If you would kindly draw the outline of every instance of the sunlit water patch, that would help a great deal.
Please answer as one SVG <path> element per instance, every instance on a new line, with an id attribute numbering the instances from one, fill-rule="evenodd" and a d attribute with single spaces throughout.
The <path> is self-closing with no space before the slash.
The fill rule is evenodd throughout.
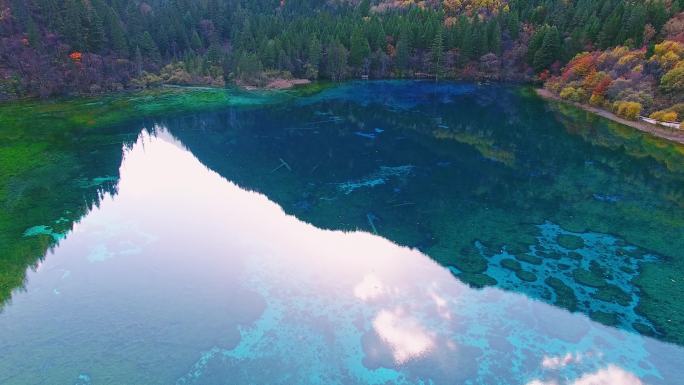
<path id="1" fill-rule="evenodd" d="M 72 384 L 141 383 L 149 384 L 300 383 L 341 384 L 492 383 L 531 384 L 672 384 L 681 379 L 684 348 L 597 323 L 580 313 L 572 313 L 519 294 L 494 288 L 472 289 L 455 278 L 452 272 L 415 249 L 404 247 L 368 232 L 323 230 L 285 213 L 281 207 L 262 194 L 242 188 L 205 167 L 162 127 L 152 132 L 143 132 L 135 145 L 125 151 L 116 195 L 108 194 L 28 277 L 26 291 L 15 294 L 12 304 L 0 315 L 0 382 L 4 384 L 49 383 Z M 594 243 L 613 245 L 598 235 L 581 235 L 583 246 L 577 240 L 556 242 L 561 229 L 549 223 L 542 225 L 540 244 L 566 253 L 572 245 L 581 254 Z"/>

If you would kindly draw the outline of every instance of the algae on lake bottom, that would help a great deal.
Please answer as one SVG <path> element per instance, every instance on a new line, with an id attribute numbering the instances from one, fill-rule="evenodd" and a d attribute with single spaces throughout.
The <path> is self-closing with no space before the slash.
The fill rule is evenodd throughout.
<path id="1" fill-rule="evenodd" d="M 300 91 L 249 93 L 237 90 L 168 88 L 134 93 L 126 93 L 94 98 L 78 98 L 43 101 L 24 101 L 0 104 L 0 209 L 0 303 L 5 303 L 15 288 L 22 286 L 27 267 L 34 266 L 60 238 L 66 236 L 74 223 L 99 202 L 103 193 L 115 193 L 122 150 L 136 139 L 146 119 L 165 117 L 197 110 L 205 110 L 231 106 L 245 107 L 266 105 L 290 99 Z M 46 231 L 29 231 L 40 227 Z"/>
<path id="2" fill-rule="evenodd" d="M 99 100 L 76 100 L 70 113 L 60 102 L 0 107 L 0 117 L 14 126 L 1 134 L 6 140 L 0 148 L 0 161 L 7 166 L 0 185 L 0 200 L 11 209 L 0 221 L 0 232 L 17 256 L 8 259 L 2 297 L 21 283 L 25 267 L 33 264 L 87 209 L 82 197 L 92 204 L 103 190 L 113 193 L 122 146 L 136 136 L 141 127 L 163 126 L 207 166 L 242 187 L 262 192 L 290 213 L 321 228 L 350 230 L 363 229 L 423 251 L 462 280 L 477 287 L 495 285 L 575 311 L 582 311 L 600 322 L 684 344 L 684 316 L 681 287 L 684 214 L 684 152 L 681 147 L 612 127 L 610 123 L 562 108 L 557 109 L 515 88 L 452 83 L 408 82 L 348 83 L 296 98 L 296 93 L 253 94 L 231 99 L 229 91 L 168 90 L 162 95 L 127 95 Z M 42 225 L 45 233 L 24 237 L 26 230 Z M 22 221 L 12 220 L 26 211 Z M 197 112 L 208 107 L 213 112 Z"/>

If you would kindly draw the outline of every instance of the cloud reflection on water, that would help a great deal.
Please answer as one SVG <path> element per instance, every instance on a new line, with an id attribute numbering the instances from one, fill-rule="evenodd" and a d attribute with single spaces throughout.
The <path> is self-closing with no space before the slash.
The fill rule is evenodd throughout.
<path id="1" fill-rule="evenodd" d="M 429 353 L 435 346 L 435 335 L 427 331 L 425 327 L 418 320 L 414 318 L 403 309 L 400 307 L 390 310 L 380 310 L 373 320 L 372 324 L 374 329 L 382 339 L 391 347 L 393 356 L 397 365 L 401 365 L 412 359 L 417 358 Z"/>
<path id="2" fill-rule="evenodd" d="M 586 373 L 574 380 L 546 380 L 548 381 L 537 380 L 531 381 L 526 385 L 647 385 L 632 373 L 621 368 L 615 365 L 607 365 L 609 366 L 590 373 Z"/>
<path id="3" fill-rule="evenodd" d="M 407 383 L 430 382 L 442 385 L 465 382 L 555 385 L 558 377 L 570 379 L 557 385 L 643 385 L 633 372 L 667 383 L 673 372 L 661 372 L 657 366 L 671 356 L 684 357 L 680 348 L 594 323 L 585 317 L 519 295 L 493 288 L 475 291 L 454 278 L 449 271 L 415 249 L 406 248 L 369 233 L 323 230 L 285 213 L 281 207 L 261 193 L 245 190 L 205 167 L 162 127 L 151 133 L 143 132 L 135 145 L 125 151 L 118 194 L 107 198 L 80 223 L 77 230 L 46 259 L 46 269 L 31 274 L 27 288 L 0 319 L 0 346 L 13 346 L 1 368 L 17 379 L 24 375 L 17 367 L 41 367 L 42 363 L 59 361 L 61 366 L 88 370 L 97 379 L 98 369 L 111 356 L 121 357 L 122 365 L 105 369 L 122 383 L 145 383 L 141 378 L 162 378 L 182 384 L 219 384 L 230 378 L 236 383 L 310 383 L 314 378 L 325 384 Z M 94 263 L 87 259 L 91 250 L 117 250 L 115 246 L 137 238 L 135 253 L 108 253 Z M 103 343 L 103 320 L 116 319 L 116 334 Z M 67 355 L 45 348 L 45 340 L 73 347 Z M 60 268 L 72 271 L 69 280 L 57 280 L 46 275 Z M 58 329 L 37 321 L 49 316 L 63 319 Z M 600 344 L 602 353 L 585 360 L 586 353 L 565 353 L 590 351 Z M 37 353 L 33 356 L 15 352 L 18 346 Z M 61 289 L 60 303 L 56 303 L 51 289 Z M 53 369 L 46 374 L 56 376 L 64 374 Z M 144 367 L 135 366 L 139 360 L 149 363 Z"/>

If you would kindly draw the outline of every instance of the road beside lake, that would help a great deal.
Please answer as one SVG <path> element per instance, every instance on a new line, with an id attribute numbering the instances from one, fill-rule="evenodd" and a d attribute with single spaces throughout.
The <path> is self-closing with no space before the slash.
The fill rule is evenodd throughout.
<path id="1" fill-rule="evenodd" d="M 545 99 L 557 101 L 573 105 L 584 110 L 598 115 L 605 118 L 650 134 L 668 140 L 684 144 L 684 130 L 678 130 L 663 128 L 650 124 L 644 122 L 627 120 L 616 115 L 608 111 L 583 104 L 561 99 L 560 97 L 545 89 L 536 89 L 536 93 L 541 97 Z"/>

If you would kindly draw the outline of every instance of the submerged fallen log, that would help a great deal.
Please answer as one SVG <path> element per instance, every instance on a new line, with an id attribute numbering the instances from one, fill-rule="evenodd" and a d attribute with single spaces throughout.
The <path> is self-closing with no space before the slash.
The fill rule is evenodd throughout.
<path id="1" fill-rule="evenodd" d="M 378 218 L 373 214 L 371 213 L 367 213 L 367 219 L 372 229 L 374 234 L 378 234 L 377 230 L 373 221 Z"/>
<path id="2" fill-rule="evenodd" d="M 270 172 L 272 173 L 284 167 L 286 168 L 291 172 L 292 170 L 289 164 L 281 158 L 279 158 L 280 163 L 281 164 Z"/>

